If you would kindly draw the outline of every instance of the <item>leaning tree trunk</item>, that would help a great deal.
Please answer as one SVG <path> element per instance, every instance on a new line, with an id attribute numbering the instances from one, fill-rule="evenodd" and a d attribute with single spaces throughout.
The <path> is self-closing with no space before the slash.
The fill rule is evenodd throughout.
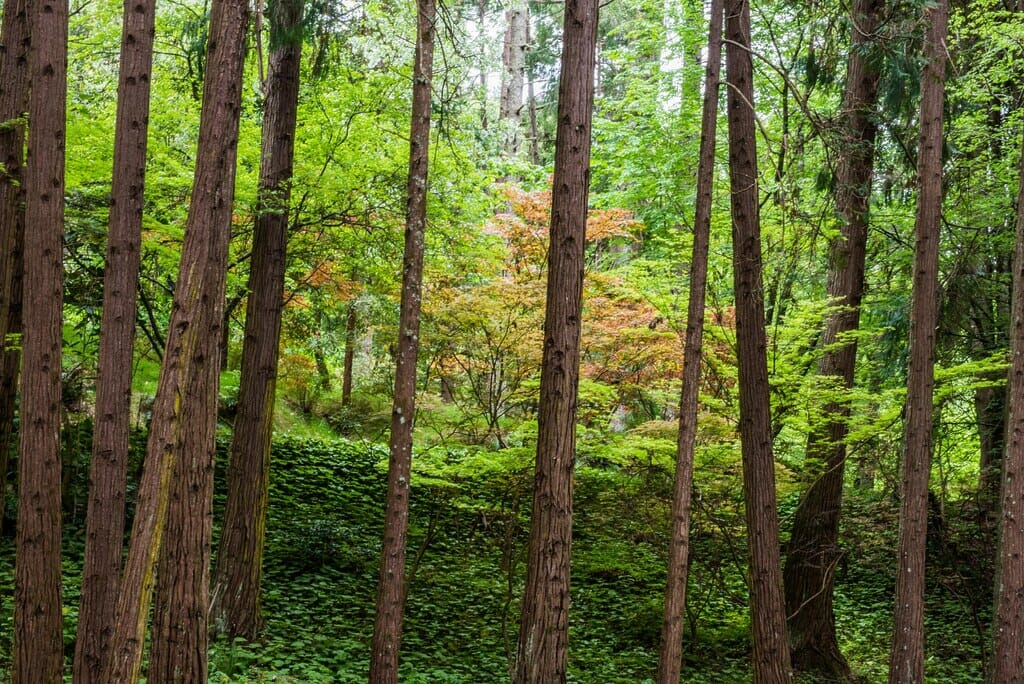
<path id="1" fill-rule="evenodd" d="M 31 15 L 30 81 L 29 117 L 33 124 L 29 137 L 29 163 L 25 170 L 24 317 L 18 500 L 15 575 L 13 682 L 17 684 L 62 682 L 63 650 L 61 586 L 61 467 L 60 438 L 62 324 L 65 119 L 68 12 L 67 0 L 36 0 Z"/>
<path id="2" fill-rule="evenodd" d="M 82 585 L 74 664 L 75 682 L 82 684 L 100 683 L 108 642 L 114 624 L 123 549 L 126 481 L 129 446 L 132 367 L 136 313 L 136 284 L 139 268 L 155 14 L 155 0 L 129 1 L 124 6 L 114 154 L 114 164 L 104 282 L 104 298 L 101 321 L 90 480 Z"/>
<path id="3" fill-rule="evenodd" d="M 413 90 L 404 256 L 394 394 L 390 436 L 385 521 L 370 666 L 370 684 L 395 684 L 398 680 L 399 656 L 406 591 L 405 564 L 409 507 L 409 496 L 419 340 L 425 225 L 426 221 L 429 154 L 432 68 L 434 52 L 436 9 L 435 0 L 418 0 L 417 35 L 413 74 Z"/>
<path id="4" fill-rule="evenodd" d="M 692 485 L 702 358 L 702 347 L 714 171 L 722 40 L 723 0 L 712 0 L 711 7 L 703 108 L 693 246 L 679 418 L 679 424 L 668 570 L 657 682 L 661 684 L 678 684 L 681 670 L 683 632 L 689 557 L 689 536 Z"/>
<path id="5" fill-rule="evenodd" d="M 234 425 L 228 471 L 228 491 L 216 570 L 211 611 L 212 627 L 232 638 L 255 639 L 261 627 L 260 595 L 269 481 L 270 454 L 285 273 L 285 259 L 299 87 L 303 0 L 281 0 L 270 7 L 271 50 L 264 112 L 260 188 L 254 234 L 243 347 L 238 412 Z"/>
<path id="6" fill-rule="evenodd" d="M 28 103 L 29 13 L 29 0 L 5 0 L 0 31 L 0 122 L 6 123 L 0 127 L 0 246 L 0 512 L 6 498 L 6 480 L 11 443 L 20 354 L 16 349 L 6 350 L 7 334 L 17 335 L 21 333 L 21 312 L 22 252 L 24 237 L 24 206 L 21 193 L 24 158 L 25 117 Z M 0 530 L 3 517 L 0 513 Z"/>
<path id="7" fill-rule="evenodd" d="M 921 124 L 918 158 L 919 193 L 915 226 L 916 235 L 910 319 L 909 363 L 902 473 L 902 484 L 894 623 L 889 676 L 889 684 L 916 684 L 924 681 L 924 585 L 928 505 L 928 488 L 932 442 L 935 335 L 938 308 L 937 303 L 940 223 L 942 210 L 942 169 L 944 89 L 948 11 L 946 0 L 938 0 L 936 4 L 924 9 L 929 23 L 924 47 L 926 60 L 921 79 Z"/>
<path id="8" fill-rule="evenodd" d="M 750 10 L 748 0 L 729 0 L 726 4 L 729 152 L 733 233 L 733 258 L 741 438 L 744 481 L 744 495 L 750 559 L 750 604 L 753 645 L 753 669 L 755 684 L 771 684 L 791 681 L 792 675 L 785 628 L 785 609 L 782 586 L 766 349 L 765 314 L 763 296 L 752 59 L 750 53 Z"/>
<path id="9" fill-rule="evenodd" d="M 567 0 L 565 7 L 562 60 L 559 88 L 543 351 L 538 412 L 538 436 L 527 572 L 513 682 L 517 684 L 555 684 L 566 681 L 575 444 L 587 208 L 588 203 L 596 41 L 599 9 L 598 0 Z"/>
<path id="10" fill-rule="evenodd" d="M 212 3 L 204 93 L 192 196 L 166 346 L 153 410 L 144 471 L 140 484 L 130 546 L 118 602 L 117 618 L 102 681 L 135 683 L 139 675 L 146 623 L 154 584 L 154 574 L 166 521 L 176 457 L 184 440 L 183 399 L 193 393 L 192 383 L 203 383 L 202 373 L 192 373 L 209 353 L 203 341 L 210 327 L 209 318 L 222 319 L 224 293 L 221 272 L 225 270 L 233 199 L 248 3 L 244 0 L 216 0 Z M 208 410 L 216 409 L 213 400 Z"/>
<path id="11" fill-rule="evenodd" d="M 839 143 L 835 198 L 841 233 L 830 245 L 828 288 L 829 301 L 836 309 L 829 315 L 821 343 L 825 351 L 817 369 L 821 377 L 834 380 L 845 389 L 853 387 L 857 344 L 844 336 L 858 328 L 863 293 L 869 208 L 876 130 L 872 117 L 879 83 L 878 60 L 869 53 L 870 43 L 881 21 L 885 0 L 856 0 L 851 11 L 853 25 Z M 798 670 L 841 681 L 851 680 L 852 673 L 836 639 L 833 593 L 836 566 L 841 555 L 838 542 L 846 453 L 847 420 L 850 412 L 848 403 L 833 401 L 824 406 L 824 422 L 808 434 L 807 457 L 824 464 L 824 469 L 809 488 L 795 514 L 784 571 L 787 622 L 793 666 Z"/>
<path id="12" fill-rule="evenodd" d="M 1003 459 L 1003 483 L 995 582 L 995 613 L 992 626 L 994 646 L 987 681 L 991 684 L 1021 684 L 1024 680 L 1024 558 L 1020 551 L 1024 546 L 1024 529 L 1019 522 L 1024 519 L 1024 152 L 1022 152 L 1017 209 L 1011 325 L 1012 358 L 1008 381 L 1007 447 Z"/>

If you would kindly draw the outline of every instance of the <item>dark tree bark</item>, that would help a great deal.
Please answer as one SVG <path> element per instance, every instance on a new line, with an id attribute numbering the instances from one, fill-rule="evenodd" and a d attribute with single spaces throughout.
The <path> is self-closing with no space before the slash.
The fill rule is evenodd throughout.
<path id="1" fill-rule="evenodd" d="M 0 129 L 0 247 L 0 508 L 6 498 L 6 484 L 13 429 L 14 410 L 21 353 L 15 349 L 6 350 L 7 335 L 21 334 L 22 262 L 25 217 L 21 190 L 22 184 L 25 126 L 23 117 L 27 115 L 29 75 L 29 0 L 5 0 L 0 32 L 0 121 L 5 123 Z"/>
<path id="2" fill-rule="evenodd" d="M 543 351 L 538 412 L 538 436 L 527 572 L 513 682 L 517 684 L 553 684 L 566 681 L 575 444 L 586 223 L 588 203 L 596 44 L 599 7 L 598 0 L 570 0 L 566 1 L 559 89 Z"/>
<path id="3" fill-rule="evenodd" d="M 62 682 L 63 652 L 61 585 L 61 468 L 60 437 L 62 325 L 65 120 L 68 11 L 66 0 L 36 0 L 32 7 L 31 26 L 29 119 L 33 122 L 29 138 L 29 160 L 24 173 L 25 202 L 23 367 L 21 394 L 18 508 L 15 572 L 13 682 L 17 684 Z"/>
<path id="4" fill-rule="evenodd" d="M 211 612 L 213 627 L 229 636 L 254 640 L 261 628 L 260 595 L 269 480 L 270 453 L 284 289 L 285 260 L 299 88 L 303 8 L 303 0 L 278 0 L 270 9 L 271 50 L 264 113 L 260 187 L 254 236 L 243 346 L 238 413 L 234 424 L 228 472 L 228 492 L 219 549 Z"/>
<path id="5" fill-rule="evenodd" d="M 413 75 L 413 93 L 403 270 L 393 407 L 389 445 L 389 462 L 385 521 L 369 677 L 371 684 L 395 684 L 398 680 L 399 656 L 406 591 L 405 571 L 413 429 L 415 406 L 423 266 L 424 237 L 427 208 L 431 99 L 436 13 L 435 0 L 418 0 L 417 33 Z"/>
<path id="6" fill-rule="evenodd" d="M 1012 358 L 1008 381 L 1007 447 L 1003 459 L 1003 475 L 1002 504 L 996 564 L 995 589 L 995 613 L 993 619 L 993 650 L 987 681 L 991 684 L 1019 684 L 1024 681 L 1024 556 L 1020 553 L 1024 545 L 1024 529 L 1019 522 L 1024 519 L 1024 152 L 1022 152 L 1017 209 L 1011 325 Z"/>
<path id="7" fill-rule="evenodd" d="M 114 157 L 114 164 L 98 361 L 98 371 L 82 587 L 74 664 L 75 681 L 84 684 L 100 683 L 108 642 L 114 624 L 123 548 L 126 482 L 129 447 L 132 366 L 136 313 L 136 284 L 139 272 L 151 75 L 155 21 L 155 0 L 129 1 L 124 6 Z"/>
<path id="8" fill-rule="evenodd" d="M 938 259 L 942 198 L 943 113 L 948 7 L 946 0 L 939 0 L 936 4 L 923 9 L 929 22 L 923 51 L 926 60 L 921 79 L 921 124 L 918 158 L 918 177 L 919 191 L 915 227 L 916 234 L 910 319 L 909 363 L 902 471 L 902 488 L 893 639 L 890 659 L 889 684 L 916 684 L 924 681 L 924 584 L 928 507 L 928 486 L 932 445 L 935 333 L 937 322 Z"/>
<path id="9" fill-rule="evenodd" d="M 744 481 L 744 495 L 749 546 L 751 623 L 752 627 L 754 683 L 759 684 L 790 682 L 792 677 L 785 627 L 785 609 L 782 585 L 766 348 L 765 314 L 763 295 L 752 58 L 750 52 L 750 8 L 747 0 L 728 0 L 726 8 L 729 150 L 733 234 L 733 258 L 741 438 Z"/>
<path id="10" fill-rule="evenodd" d="M 342 400 L 342 406 L 349 406 L 351 402 L 351 396 L 353 385 L 353 370 L 358 318 L 358 314 L 354 301 L 348 307 L 346 322 L 346 330 L 343 373 Z"/>
<path id="11" fill-rule="evenodd" d="M 223 320 L 224 288 L 221 273 L 225 272 L 234 186 L 248 4 L 243 0 L 216 0 L 212 4 L 202 111 L 194 182 L 168 336 L 152 416 L 144 470 L 140 484 L 130 546 L 118 602 L 116 625 L 103 678 L 105 682 L 134 682 L 138 680 L 147 614 L 153 591 L 155 567 L 160 554 L 177 454 L 182 453 L 187 431 L 202 431 L 203 427 L 183 421 L 184 399 L 196 393 L 192 383 L 205 383 L 201 369 L 210 352 L 203 342 L 214 322 Z M 207 411 L 216 407 L 212 400 Z M 216 381 L 211 393 L 216 396 Z M 198 437 L 191 444 L 202 443 Z"/>
<path id="12" fill-rule="evenodd" d="M 851 9 L 853 25 L 839 140 L 835 198 L 841 233 L 830 245 L 828 289 L 829 300 L 836 309 L 828 316 L 821 344 L 825 350 L 817 370 L 820 376 L 833 379 L 845 389 L 853 386 L 857 347 L 855 340 L 843 341 L 844 335 L 858 328 L 863 293 L 869 205 L 874 155 L 876 127 L 872 119 L 879 82 L 878 62 L 869 52 L 871 41 L 882 18 L 885 0 L 856 0 Z M 849 681 L 853 674 L 837 643 L 833 607 L 833 590 L 836 567 L 841 555 L 838 544 L 846 453 L 848 405 L 838 401 L 824 405 L 824 422 L 809 433 L 806 456 L 824 464 L 824 469 L 811 485 L 796 512 L 784 570 L 787 622 L 793 667 L 825 679 Z"/>
<path id="13" fill-rule="evenodd" d="M 723 0 L 712 0 L 711 6 L 702 123 L 691 270 L 679 421 L 668 572 L 657 681 L 661 684 L 678 684 L 680 676 L 689 556 L 689 531 L 691 515 L 691 498 L 702 358 L 703 334 L 714 171 L 723 24 Z"/>

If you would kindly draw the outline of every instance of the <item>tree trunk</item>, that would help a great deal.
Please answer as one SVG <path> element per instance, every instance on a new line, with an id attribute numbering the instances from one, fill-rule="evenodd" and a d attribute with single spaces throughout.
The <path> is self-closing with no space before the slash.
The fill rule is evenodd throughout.
<path id="1" fill-rule="evenodd" d="M 129 552 L 118 601 L 117 620 L 102 681 L 134 683 L 138 680 L 146 622 L 153 589 L 155 567 L 161 547 L 177 453 L 181 450 L 185 431 L 198 428 L 184 424 L 182 398 L 194 395 L 193 383 L 203 384 L 203 373 L 191 371 L 205 363 L 210 349 L 202 342 L 211 327 L 210 316 L 219 323 L 223 315 L 224 295 L 221 272 L 225 271 L 232 208 L 248 4 L 243 0 L 215 0 L 211 7 L 210 34 L 194 183 L 166 347 L 153 409 L 144 470 L 140 484 Z M 216 408 L 212 401 L 207 410 Z"/>
<path id="2" fill-rule="evenodd" d="M 690 285 L 679 418 L 679 428 L 667 581 L 657 680 L 659 684 L 678 684 L 681 670 L 683 632 L 689 557 L 689 532 L 691 512 L 691 500 L 702 356 L 702 348 L 713 187 L 723 24 L 723 0 L 713 0 L 711 6 L 702 123 Z"/>
<path id="3" fill-rule="evenodd" d="M 924 48 L 926 61 L 921 78 L 921 125 L 918 159 L 919 193 L 915 226 L 916 235 L 910 319 L 909 363 L 902 472 L 902 485 L 893 640 L 890 658 L 889 684 L 908 684 L 924 682 L 924 585 L 928 487 L 932 442 L 934 361 L 937 306 L 939 240 L 942 203 L 943 108 L 948 6 L 945 0 L 939 1 L 926 9 L 928 27 Z"/>
<path id="4" fill-rule="evenodd" d="M 522 0 L 517 0 L 506 13 L 506 29 L 503 46 L 502 72 L 499 114 L 499 120 L 508 122 L 509 130 L 505 133 L 506 137 L 503 146 L 508 156 L 514 156 L 518 154 L 521 142 L 520 126 L 522 117 L 525 68 L 528 45 L 528 5 Z"/>
<path id="5" fill-rule="evenodd" d="M 761 253 L 752 59 L 750 53 L 750 8 L 747 0 L 728 0 L 726 7 L 729 149 L 733 235 L 733 260 L 736 308 L 736 327 L 741 436 L 746 516 L 749 543 L 751 620 L 753 641 L 754 684 L 771 684 L 791 681 L 792 675 L 785 628 L 785 609 L 782 585 L 767 365 Z"/>
<path id="6" fill-rule="evenodd" d="M 1009 412 L 1007 422 L 1007 446 L 1003 460 L 1003 476 L 1002 503 L 995 577 L 995 613 L 993 619 L 993 651 L 987 681 L 991 684 L 1019 684 L 1024 681 L 1024 558 L 1020 551 L 1024 546 L 1024 529 L 1019 522 L 1024 519 L 1024 152 L 1022 152 L 1017 209 L 1011 327 L 1012 358 L 1008 381 Z"/>
<path id="7" fill-rule="evenodd" d="M 121 569 L 124 531 L 126 478 L 129 447 L 132 366 L 136 313 L 136 284 L 139 272 L 149 105 L 155 19 L 155 0 L 133 1 L 124 6 L 112 188 L 98 362 L 98 371 L 82 587 L 74 664 L 75 681 L 84 684 L 98 684 L 114 620 Z"/>
<path id="8" fill-rule="evenodd" d="M 369 677 L 371 684 L 395 684 L 398 680 L 399 655 L 406 590 L 405 569 L 413 431 L 417 377 L 425 224 L 426 220 L 430 130 L 432 68 L 434 53 L 436 6 L 434 0 L 418 0 L 417 34 L 413 78 L 413 92 L 403 273 L 396 358 L 395 383 L 389 447 L 389 462 L 385 521 Z"/>
<path id="9" fill-rule="evenodd" d="M 835 198 L 842 233 L 830 244 L 828 290 L 829 301 L 837 308 L 829 315 L 821 343 L 825 351 L 817 369 L 820 376 L 834 379 L 847 389 L 853 386 L 857 346 L 854 340 L 837 346 L 845 334 L 858 328 L 863 293 L 870 193 L 873 168 L 876 127 L 872 120 L 879 79 L 876 59 L 868 51 L 884 11 L 884 0 L 857 0 L 851 8 L 853 27 L 842 111 L 844 116 L 840 133 Z M 787 622 L 793 667 L 829 680 L 849 681 L 853 675 L 837 644 L 833 606 L 834 571 L 841 555 L 838 543 L 846 452 L 845 440 L 850 406 L 835 401 L 824 406 L 825 421 L 808 434 L 807 457 L 823 463 L 825 469 L 811 485 L 796 512 L 784 570 Z"/>
<path id="10" fill-rule="evenodd" d="M 527 92 L 527 100 L 530 143 L 530 162 L 535 165 L 540 165 L 539 133 L 538 128 L 536 99 L 535 95 L 534 80 L 532 69 L 527 68 L 525 72 Z M 527 51 L 532 41 L 531 36 L 531 27 L 529 14 L 527 12 L 526 35 Z"/>
<path id="11" fill-rule="evenodd" d="M 6 350 L 7 336 L 21 334 L 22 256 L 24 237 L 24 212 L 22 183 L 25 128 L 24 121 L 28 106 L 29 0 L 6 0 L 0 30 L 0 122 L 23 122 L 0 127 L 0 161 L 3 170 L 0 174 L 0 509 L 6 499 L 6 480 L 11 443 L 20 354 L 16 349 Z M 0 532 L 3 517 L 0 511 Z"/>
<path id="12" fill-rule="evenodd" d="M 358 317 L 358 313 L 354 302 L 349 304 L 346 321 L 346 331 L 343 372 L 342 406 L 349 406 L 351 402 L 351 396 L 353 384 L 353 373 Z"/>
<path id="13" fill-rule="evenodd" d="M 543 348 L 538 415 L 538 436 L 527 572 L 513 682 L 517 684 L 555 684 L 566 681 L 572 518 L 573 474 L 579 369 L 585 239 L 588 202 L 596 45 L 599 5 L 598 0 L 570 0 L 566 1 L 559 92 Z"/>
<path id="14" fill-rule="evenodd" d="M 243 347 L 238 413 L 234 426 L 228 473 L 228 490 L 213 593 L 212 625 L 229 636 L 254 640 L 261 627 L 260 597 L 269 479 L 270 454 L 284 286 L 285 262 L 300 73 L 303 0 L 281 0 L 270 7 L 271 50 L 263 128 L 260 192 L 253 245 Z"/>
<path id="15" fill-rule="evenodd" d="M 25 202 L 23 371 L 22 375 L 17 537 L 16 542 L 14 621 L 13 682 L 18 683 L 58 683 L 62 681 L 63 653 L 61 586 L 61 472 L 60 433 L 62 325 L 65 120 L 68 8 L 65 0 L 38 0 L 32 5 L 31 26 L 29 119 L 33 122 L 29 138 L 29 161 L 24 174 Z"/>

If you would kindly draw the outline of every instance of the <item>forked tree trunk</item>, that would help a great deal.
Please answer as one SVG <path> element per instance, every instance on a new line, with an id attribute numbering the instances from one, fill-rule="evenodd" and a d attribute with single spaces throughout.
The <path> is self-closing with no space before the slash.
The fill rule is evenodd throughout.
<path id="1" fill-rule="evenodd" d="M 659 684 L 678 684 L 680 677 L 689 556 L 689 533 L 691 514 L 691 498 L 702 360 L 702 349 L 712 202 L 723 24 L 723 0 L 712 0 L 711 6 L 702 123 L 692 258 L 680 406 L 668 571 L 657 680 Z"/>
<path id="2" fill-rule="evenodd" d="M 11 443 L 20 354 L 16 347 L 8 351 L 5 344 L 8 336 L 21 334 L 22 254 L 24 235 L 24 206 L 21 193 L 24 158 L 25 117 L 27 113 L 29 76 L 29 0 L 5 0 L 0 31 L 0 122 L 11 122 L 0 127 L 0 220 L 0 508 L 6 498 L 6 483 Z M 0 531 L 3 518 L 0 514 Z"/>
<path id="3" fill-rule="evenodd" d="M 124 535 L 125 495 L 129 446 L 131 385 L 136 313 L 136 285 L 139 269 L 155 15 L 155 0 L 132 0 L 124 5 L 114 156 L 114 166 L 104 282 L 104 295 L 98 356 L 98 370 L 82 586 L 73 675 L 78 684 L 100 684 L 103 663 L 114 622 L 120 577 Z"/>
<path id="4" fill-rule="evenodd" d="M 144 470 L 140 484 L 130 546 L 118 602 L 117 620 L 102 681 L 135 683 L 138 679 L 147 618 L 154 585 L 154 576 L 166 522 L 175 463 L 187 428 L 183 419 L 183 398 L 194 394 L 192 383 L 203 383 L 202 373 L 191 372 L 209 352 L 203 342 L 210 328 L 209 318 L 222 319 L 224 295 L 222 278 L 209 275 L 225 271 L 234 186 L 248 3 L 244 0 L 215 0 L 211 7 L 210 33 L 194 182 L 169 330 L 153 409 Z"/>
<path id="5" fill-rule="evenodd" d="M 1024 545 L 1024 529 L 1019 522 L 1024 519 L 1024 153 L 1022 151 L 1016 221 L 1016 248 L 1013 266 L 1013 285 L 1011 323 L 1012 358 L 1008 381 L 1007 447 L 1003 459 L 1003 483 L 995 582 L 995 614 L 993 618 L 993 651 L 987 681 L 991 684 L 1021 684 L 1024 680 L 1024 556 L 1020 553 Z"/>
<path id="6" fill-rule="evenodd" d="M 915 227 L 916 234 L 910 319 L 909 362 L 902 472 L 902 488 L 894 620 L 889 677 L 890 684 L 918 684 L 924 681 L 924 589 L 928 504 L 928 488 L 932 442 L 935 335 L 938 309 L 937 302 L 940 225 L 942 209 L 942 169 L 944 89 L 948 11 L 946 0 L 940 0 L 923 10 L 929 23 L 923 51 L 926 60 L 921 79 L 921 105 L 918 162 L 918 198 Z"/>
<path id="7" fill-rule="evenodd" d="M 817 372 L 848 389 L 853 386 L 857 346 L 855 340 L 844 340 L 844 335 L 858 328 L 863 293 L 868 223 L 876 128 L 872 118 L 879 82 L 877 59 L 870 54 L 870 44 L 882 18 L 885 0 L 856 0 L 851 10 L 852 28 L 839 143 L 835 198 L 841 234 L 830 244 L 828 294 L 831 305 L 837 307 L 828 317 L 821 344 L 825 350 Z M 848 681 L 853 674 L 837 643 L 833 605 L 835 570 L 841 555 L 838 545 L 846 454 L 845 440 L 850 409 L 847 403 L 833 402 L 824 406 L 824 422 L 809 433 L 806 456 L 825 465 L 806 493 L 795 514 L 784 571 L 787 623 L 794 668 L 831 680 Z"/>
<path id="8" fill-rule="evenodd" d="M 371 684 L 395 684 L 398 680 L 399 655 L 406 594 L 405 571 L 413 429 L 415 407 L 422 285 L 424 241 L 427 208 L 431 99 L 436 13 L 435 0 L 418 0 L 416 49 L 414 58 L 413 87 L 407 202 L 398 341 L 396 348 L 396 369 L 389 449 L 386 510 L 369 677 Z"/>
<path id="9" fill-rule="evenodd" d="M 566 681 L 575 444 L 587 208 L 588 202 L 596 45 L 599 0 L 570 0 L 566 1 L 559 89 L 543 351 L 538 412 L 538 436 L 527 572 L 513 682 L 517 684 L 555 684 Z"/>
<path id="10" fill-rule="evenodd" d="M 25 169 L 24 320 L 18 499 L 15 576 L 13 679 L 15 684 L 55 684 L 62 681 L 63 651 L 61 584 L 61 469 L 60 436 L 62 332 L 65 118 L 68 8 L 66 0 L 35 0 L 31 15 L 30 81 L 29 117 L 33 124 L 29 137 L 29 162 Z"/>
<path id="11" fill-rule="evenodd" d="M 303 0 L 280 0 L 271 6 L 270 22 L 271 48 L 264 114 L 260 190 L 253 244 L 243 346 L 238 412 L 234 425 L 228 471 L 228 491 L 216 568 L 211 613 L 213 628 L 230 636 L 254 640 L 261 627 L 260 595 L 269 481 L 270 454 L 282 313 L 287 235 L 299 87 Z"/>
<path id="12" fill-rule="evenodd" d="M 791 681 L 792 675 L 785 626 L 785 609 L 782 584 L 767 364 L 760 233 L 753 78 L 750 44 L 750 8 L 747 0 L 727 0 L 726 9 L 729 151 L 733 237 L 733 258 L 741 438 L 745 505 L 750 565 L 750 605 L 753 645 L 754 684 L 773 684 Z"/>

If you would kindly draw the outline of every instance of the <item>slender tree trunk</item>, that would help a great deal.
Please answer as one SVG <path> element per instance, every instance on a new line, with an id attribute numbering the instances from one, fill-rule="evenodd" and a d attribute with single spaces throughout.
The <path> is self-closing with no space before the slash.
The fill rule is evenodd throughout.
<path id="1" fill-rule="evenodd" d="M 726 19 L 730 180 L 732 193 L 733 259 L 736 307 L 736 326 L 741 435 L 745 502 L 749 544 L 751 621 L 753 637 L 754 684 L 772 684 L 791 681 L 792 675 L 785 628 L 785 609 L 782 585 L 767 365 L 761 253 L 752 59 L 750 53 L 750 8 L 747 0 L 727 0 Z"/>
<path id="2" fill-rule="evenodd" d="M 532 69 L 527 67 L 525 70 L 527 93 L 527 100 L 529 127 L 530 145 L 530 162 L 535 165 L 540 165 L 539 135 L 537 117 L 537 110 Z M 526 37 L 527 51 L 532 42 L 530 17 L 528 12 L 526 24 Z"/>
<path id="3" fill-rule="evenodd" d="M 982 528 L 991 531 L 998 516 L 998 506 L 1000 498 L 1001 465 L 1005 444 L 1008 397 L 1006 387 L 982 387 L 975 390 L 975 407 L 980 446 L 979 473 L 979 491 L 980 517 Z"/>
<path id="4" fill-rule="evenodd" d="M 876 131 L 872 118 L 879 82 L 877 63 L 868 50 L 884 11 L 884 0 L 857 0 L 851 9 L 853 25 L 843 106 L 843 127 L 840 132 L 835 200 L 841 223 L 841 235 L 830 244 L 828 294 L 835 311 L 829 315 L 821 343 L 825 351 L 818 368 L 819 376 L 836 379 L 845 389 L 853 386 L 857 346 L 854 340 L 839 345 L 845 334 L 858 329 L 863 294 L 869 206 Z M 797 670 L 840 681 L 851 680 L 852 672 L 837 643 L 833 607 L 835 569 L 841 555 L 838 542 L 846 453 L 845 443 L 849 405 L 835 401 L 824 406 L 825 420 L 808 435 L 807 457 L 825 463 L 824 470 L 812 484 L 796 512 L 784 570 L 787 622 L 793 664 Z"/>
<path id="5" fill-rule="evenodd" d="M 75 681 L 84 684 L 98 683 L 114 621 L 120 577 L 124 531 L 126 478 L 129 447 L 132 364 L 136 315 L 136 283 L 139 271 L 149 105 L 155 19 L 155 0 L 134 1 L 124 4 L 118 103 L 115 137 L 114 164 L 101 326 L 83 576 L 74 666 Z"/>
<path id="6" fill-rule="evenodd" d="M 24 207 L 21 194 L 24 157 L 25 117 L 27 113 L 29 76 L 29 0 L 6 0 L 0 30 L 0 122 L 12 122 L 0 127 L 0 218 L 0 507 L 6 499 L 6 483 L 11 443 L 20 354 L 15 348 L 9 351 L 5 347 L 8 334 L 17 335 L 21 333 L 21 312 L 22 254 L 24 238 Z"/>
<path id="7" fill-rule="evenodd" d="M 932 443 L 935 334 L 937 323 L 938 260 L 942 196 L 943 115 L 948 7 L 945 0 L 939 0 L 935 5 L 925 8 L 928 26 L 924 48 L 926 61 L 921 78 L 921 125 L 918 159 L 919 193 L 915 228 L 916 236 L 910 319 L 909 364 L 902 472 L 902 485 L 893 640 L 890 658 L 889 684 L 916 684 L 924 681 L 924 587 L 928 486 Z"/>
<path id="8" fill-rule="evenodd" d="M 528 48 L 528 27 L 529 9 L 525 1 L 517 0 L 506 13 L 506 29 L 503 46 L 502 72 L 499 114 L 499 121 L 509 121 L 511 129 L 508 133 L 503 145 L 507 154 L 514 156 L 518 154 L 521 141 L 520 127 L 523 107 L 523 92 L 526 58 L 526 52 Z"/>
<path id="9" fill-rule="evenodd" d="M 358 317 L 358 313 L 354 302 L 349 304 L 346 321 L 346 331 L 343 374 L 342 401 L 342 406 L 349 406 L 351 402 L 351 396 L 353 384 L 353 373 Z"/>
<path id="10" fill-rule="evenodd" d="M 217 631 L 254 641 L 261 627 L 260 595 L 269 481 L 270 454 L 281 323 L 290 196 L 300 76 L 302 0 L 281 0 L 270 6 L 271 49 L 264 114 L 260 188 L 251 265 L 243 347 L 238 415 L 235 421 L 228 470 L 228 491 L 213 593 L 212 621 Z"/>
<path id="11" fill-rule="evenodd" d="M 210 31 L 195 176 L 168 336 L 154 405 L 144 471 L 140 484 L 130 548 L 118 601 L 117 620 L 102 681 L 135 683 L 138 679 L 147 618 L 154 584 L 154 574 L 167 517 L 176 456 L 181 451 L 187 430 L 203 429 L 186 425 L 183 419 L 183 399 L 196 393 L 191 383 L 204 383 L 202 372 L 192 372 L 208 362 L 209 348 L 202 342 L 211 327 L 210 319 L 221 321 L 224 303 L 223 279 L 218 274 L 225 270 L 232 207 L 248 7 L 244 0 L 215 0 L 211 7 Z"/>
<path id="12" fill-rule="evenodd" d="M 702 358 L 703 332 L 714 173 L 723 23 L 723 0 L 711 0 L 710 19 L 702 123 L 690 285 L 679 418 L 679 424 L 668 570 L 658 674 L 658 684 L 678 684 L 680 676 L 689 556 L 689 532 L 691 513 L 691 496 Z"/>
<path id="13" fill-rule="evenodd" d="M 996 565 L 995 590 L 995 614 L 993 620 L 993 651 L 987 681 L 991 684 L 1021 684 L 1024 680 L 1024 558 L 1020 551 L 1024 546 L 1024 529 L 1019 522 L 1024 519 L 1024 152 L 1022 152 L 1016 222 L 1016 252 L 1014 260 L 1011 329 L 1012 358 L 1008 381 L 1009 413 L 1007 423 L 1007 446 L 1003 460 L 1002 504 Z"/>
<path id="14" fill-rule="evenodd" d="M 62 325 L 65 120 L 68 11 L 66 0 L 36 0 L 32 8 L 31 29 L 29 117 L 33 124 L 29 139 L 29 162 L 25 170 L 24 320 L 18 503 L 15 574 L 13 682 L 17 684 L 62 682 L 63 652 L 61 585 L 61 469 L 60 436 Z"/>
<path id="15" fill-rule="evenodd" d="M 596 45 L 599 5 L 598 0 L 566 0 L 558 107 L 543 350 L 538 413 L 538 439 L 527 571 L 514 676 L 514 684 L 555 684 L 566 681 L 573 497 L 573 476 L 579 369 L 585 239 L 588 202 Z"/>
<path id="16" fill-rule="evenodd" d="M 413 91 L 403 273 L 396 361 L 395 384 L 389 448 L 389 462 L 385 521 L 369 677 L 371 684 L 395 684 L 398 680 L 399 656 L 406 591 L 405 569 L 413 431 L 417 376 L 425 225 L 426 221 L 429 160 L 431 97 L 436 13 L 435 0 L 418 0 L 417 34 L 413 78 Z"/>

